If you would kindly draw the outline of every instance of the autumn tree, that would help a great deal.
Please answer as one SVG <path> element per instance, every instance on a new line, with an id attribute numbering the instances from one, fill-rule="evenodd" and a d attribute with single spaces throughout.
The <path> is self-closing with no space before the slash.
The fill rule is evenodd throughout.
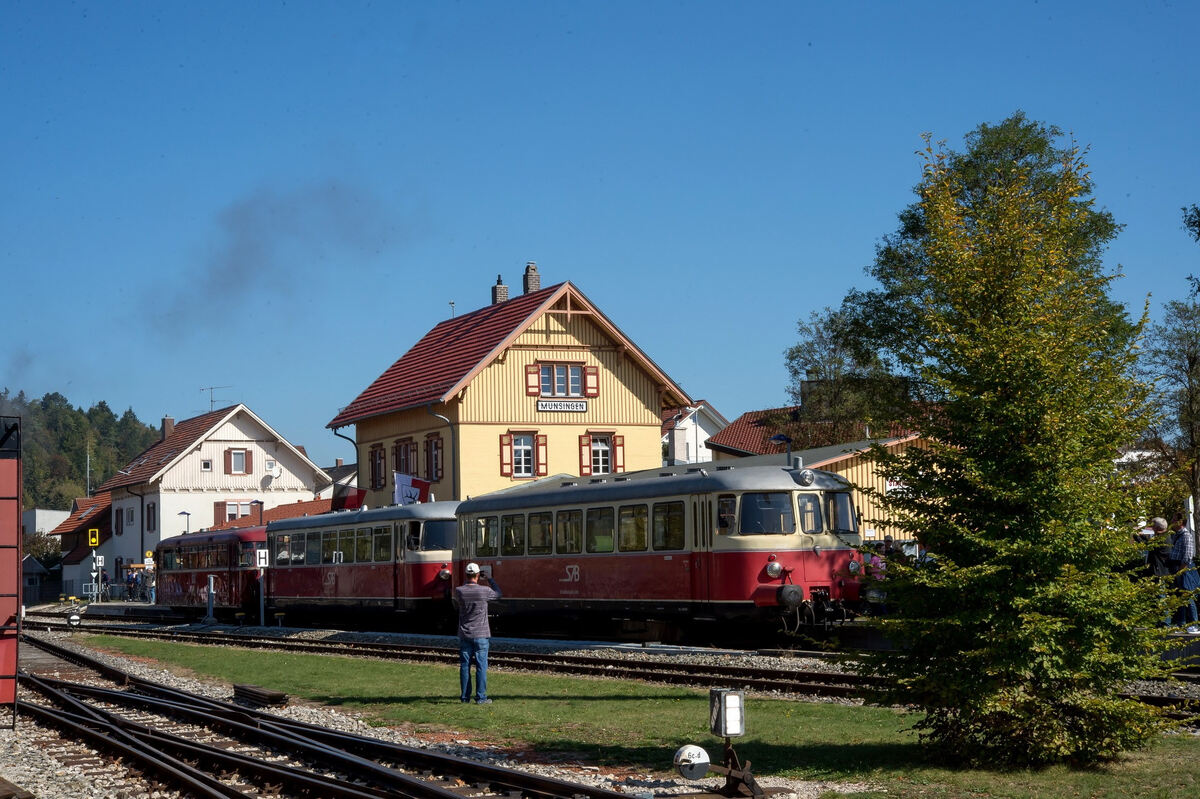
<path id="1" fill-rule="evenodd" d="M 980 126 L 961 154 L 927 143 L 918 203 L 903 213 L 901 233 L 886 244 L 880 267 L 884 292 L 899 302 L 890 312 L 895 331 L 876 331 L 895 362 L 914 377 L 937 404 L 916 421 L 929 446 L 895 455 L 877 451 L 878 466 L 901 488 L 879 496 L 894 526 L 926 544 L 935 557 L 933 564 L 896 562 L 888 568 L 888 598 L 900 611 L 879 621 L 884 635 L 899 646 L 872 664 L 892 681 L 891 699 L 914 704 L 924 713 L 917 727 L 934 752 L 965 763 L 1033 766 L 1061 761 L 1094 762 L 1145 744 L 1162 728 L 1156 711 L 1120 695 L 1129 680 L 1163 673 L 1160 585 L 1126 574 L 1136 507 L 1114 464 L 1122 444 L 1134 441 L 1149 420 L 1145 389 L 1133 375 L 1133 347 L 1140 330 L 1107 295 L 1115 275 L 1102 267 L 1102 250 L 1118 229 L 1109 215 L 1094 208 L 1088 171 L 1074 145 L 1060 143 L 1058 130 L 1015 116 L 996 126 Z"/>

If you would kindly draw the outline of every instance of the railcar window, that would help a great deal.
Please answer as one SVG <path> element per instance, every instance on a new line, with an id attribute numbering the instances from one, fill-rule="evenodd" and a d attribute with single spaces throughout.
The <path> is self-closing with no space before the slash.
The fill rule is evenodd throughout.
<path id="1" fill-rule="evenodd" d="M 556 527 L 555 552 L 561 554 L 571 554 L 580 553 L 582 537 L 582 510 L 571 510 L 569 511 L 559 511 L 556 515 Z"/>
<path id="2" fill-rule="evenodd" d="M 775 534 L 787 534 L 795 532 L 795 522 L 790 493 L 782 492 L 749 492 L 742 495 L 739 534 L 744 535 Z"/>
<path id="3" fill-rule="evenodd" d="M 586 543 L 586 551 L 590 553 L 612 553 L 614 546 L 614 510 L 610 508 L 592 508 L 587 510 Z"/>
<path id="4" fill-rule="evenodd" d="M 305 557 L 304 561 L 305 565 L 318 565 L 321 563 L 323 547 L 323 537 L 321 531 L 311 531 L 307 534 L 306 543 Z"/>
<path id="5" fill-rule="evenodd" d="M 355 563 L 355 533 L 353 529 L 348 530 L 340 530 L 338 540 L 338 551 L 341 553 L 340 558 L 342 563 Z"/>
<path id="6" fill-rule="evenodd" d="M 508 515 L 501 518 L 501 546 L 503 555 L 523 555 L 525 548 L 525 515 Z"/>
<path id="7" fill-rule="evenodd" d="M 662 503 L 655 503 L 653 507 L 653 549 L 658 550 L 676 550 L 683 549 L 685 544 L 684 513 L 684 504 L 681 500 Z"/>
<path id="8" fill-rule="evenodd" d="M 305 559 L 306 539 L 306 534 L 302 533 L 292 534 L 291 545 L 291 565 L 303 565 Z"/>
<path id="9" fill-rule="evenodd" d="M 356 538 L 356 562 L 361 563 L 368 563 L 372 562 L 372 532 L 371 528 L 358 528 Z"/>
<path id="10" fill-rule="evenodd" d="M 717 509 L 719 534 L 730 534 L 734 532 L 734 526 L 736 519 L 736 497 L 733 495 L 720 495 L 718 498 L 718 504 Z"/>
<path id="11" fill-rule="evenodd" d="M 475 554 L 481 556 L 495 556 L 497 552 L 497 542 L 498 522 L 497 517 L 484 517 L 476 520 L 476 539 Z"/>
<path id="12" fill-rule="evenodd" d="M 390 527 L 375 527 L 373 531 L 373 560 L 377 563 L 387 563 L 392 561 L 392 532 Z"/>
<path id="13" fill-rule="evenodd" d="M 430 551 L 454 549 L 457 544 L 457 522 L 451 518 L 444 520 L 431 520 L 423 523 L 423 538 L 421 546 L 422 551 Z"/>
<path id="14" fill-rule="evenodd" d="M 241 542 L 239 550 L 238 565 L 243 568 L 256 566 L 255 549 L 255 544 L 252 542 Z"/>
<path id="15" fill-rule="evenodd" d="M 290 535 L 278 535 L 275 539 L 275 545 L 276 549 L 275 560 L 276 566 L 284 566 L 290 564 Z"/>
<path id="16" fill-rule="evenodd" d="M 819 532 L 822 528 L 820 504 L 818 496 L 813 494 L 799 494 L 797 498 L 798 502 L 800 526 L 802 532 L 807 534 Z"/>
<path id="17" fill-rule="evenodd" d="M 533 555 L 550 553 L 552 548 L 552 517 L 550 513 L 530 513 L 528 519 L 528 554 Z"/>
<path id="18" fill-rule="evenodd" d="M 845 492 L 829 494 L 827 502 L 827 509 L 830 529 L 839 532 L 857 532 L 857 522 L 850 493 Z"/>
<path id="19" fill-rule="evenodd" d="M 410 551 L 417 551 L 421 549 L 420 523 L 415 521 L 401 523 L 401 528 L 406 530 L 405 541 L 406 549 Z"/>
<path id="20" fill-rule="evenodd" d="M 636 505 L 634 506 L 622 506 L 619 511 L 618 538 L 618 549 L 623 552 L 634 551 L 644 551 L 647 547 L 648 512 L 646 505 Z"/>
<path id="21" fill-rule="evenodd" d="M 160 568 L 164 570 L 170 570 L 178 568 L 177 565 L 177 556 L 175 550 L 162 550 L 159 555 L 159 559 L 161 562 Z"/>
<path id="22" fill-rule="evenodd" d="M 338 550 L 338 536 L 337 531 L 331 530 L 324 530 L 321 535 L 321 564 L 333 564 L 335 559 L 335 554 Z"/>

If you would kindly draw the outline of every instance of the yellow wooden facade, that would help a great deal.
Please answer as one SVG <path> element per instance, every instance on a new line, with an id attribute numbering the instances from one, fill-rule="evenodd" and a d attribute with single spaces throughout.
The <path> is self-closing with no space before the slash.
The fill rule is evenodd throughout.
<path id="1" fill-rule="evenodd" d="M 660 408 L 691 401 L 671 381 L 568 283 L 566 294 L 546 310 L 519 326 L 502 350 L 477 366 L 463 388 L 443 402 L 371 416 L 355 422 L 360 488 L 366 488 L 366 505 L 376 507 L 393 502 L 396 444 L 413 446 L 417 458 L 412 471 L 419 478 L 429 477 L 426 441 L 440 438 L 444 461 L 441 479 L 433 482 L 432 491 L 436 499 L 462 499 L 557 474 L 581 474 L 581 435 L 603 436 L 621 445 L 612 452 L 611 472 L 656 468 L 662 461 Z M 529 394 L 529 369 L 545 364 L 568 364 L 594 368 L 595 396 L 567 397 L 574 408 L 583 402 L 586 412 L 538 409 L 541 397 Z M 503 436 L 532 433 L 538 443 L 535 474 L 527 478 L 504 475 Z M 368 474 L 373 451 L 381 450 L 386 463 L 386 485 L 372 489 Z M 447 417 L 449 424 L 433 414 Z"/>

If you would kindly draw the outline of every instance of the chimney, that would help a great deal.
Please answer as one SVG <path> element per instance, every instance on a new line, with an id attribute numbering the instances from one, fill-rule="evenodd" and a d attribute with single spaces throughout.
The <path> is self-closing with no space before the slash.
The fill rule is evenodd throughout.
<path id="1" fill-rule="evenodd" d="M 506 302 L 509 298 L 507 286 L 503 285 L 501 275 L 498 275 L 496 285 L 492 287 L 492 305 L 499 304 Z"/>
<path id="2" fill-rule="evenodd" d="M 162 440 L 166 440 L 174 432 L 175 421 L 173 417 L 167 416 L 162 417 L 162 425 L 161 429 L 162 435 Z"/>
<path id="3" fill-rule="evenodd" d="M 530 261 L 526 265 L 523 280 L 523 293 L 528 294 L 540 290 L 540 276 L 537 270 L 536 262 Z"/>
<path id="4" fill-rule="evenodd" d="M 341 468 L 343 465 L 343 459 L 341 458 L 336 458 L 335 468 Z"/>

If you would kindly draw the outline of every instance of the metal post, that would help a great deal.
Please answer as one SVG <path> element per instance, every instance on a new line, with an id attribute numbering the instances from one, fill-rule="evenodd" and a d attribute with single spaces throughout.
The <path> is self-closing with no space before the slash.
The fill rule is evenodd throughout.
<path id="1" fill-rule="evenodd" d="M 207 623 L 213 623 L 216 621 L 214 613 L 214 597 L 215 575 L 210 574 L 207 578 L 207 614 L 204 620 Z"/>
<path id="2" fill-rule="evenodd" d="M 266 626 L 265 617 L 265 569 L 259 569 L 259 588 L 260 600 L 259 604 L 260 616 L 260 626 Z"/>

